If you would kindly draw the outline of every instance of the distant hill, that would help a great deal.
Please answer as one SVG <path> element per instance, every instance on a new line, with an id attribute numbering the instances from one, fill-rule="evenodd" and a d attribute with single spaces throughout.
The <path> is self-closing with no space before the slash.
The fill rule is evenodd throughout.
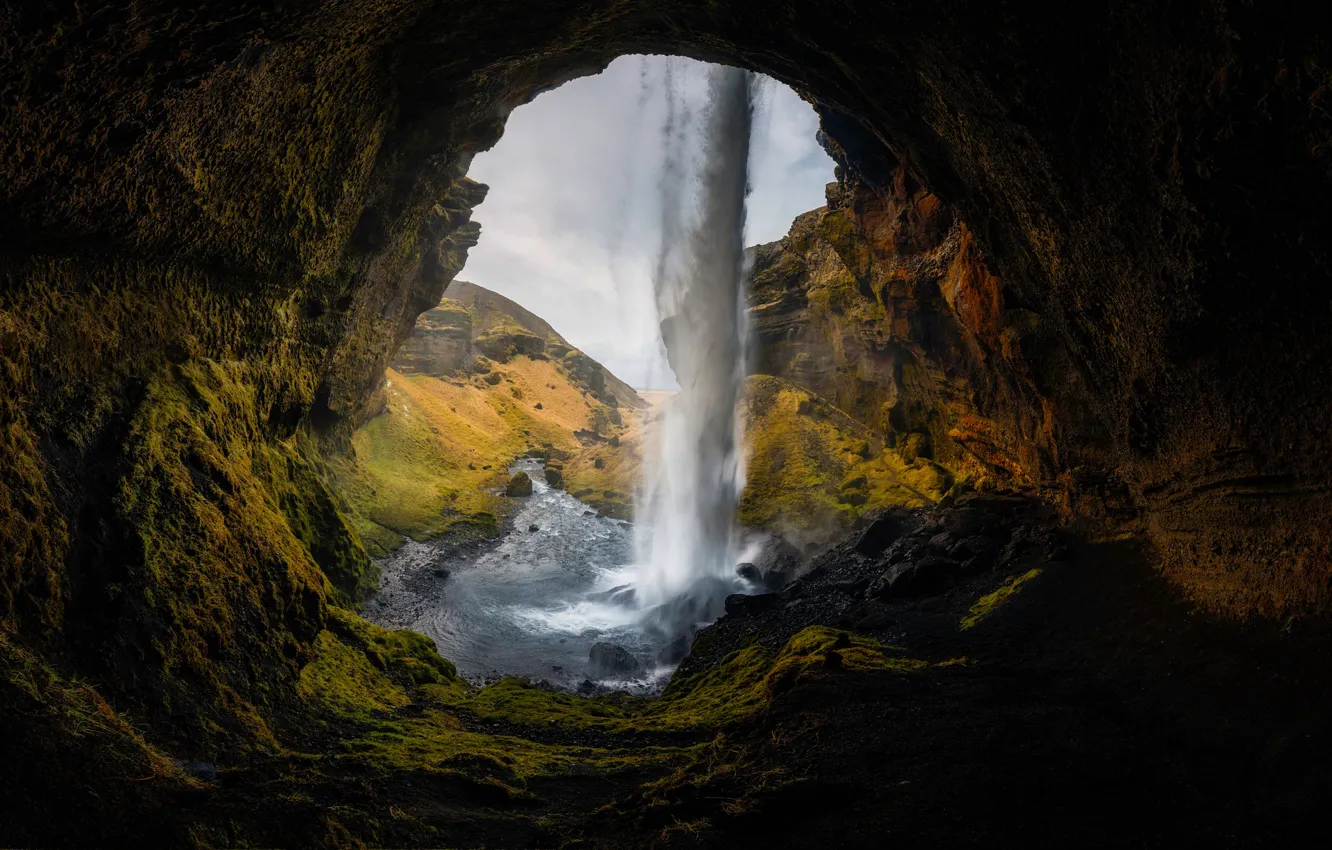
<path id="1" fill-rule="evenodd" d="M 648 406 L 630 386 L 618 378 L 598 362 L 570 344 L 546 321 L 510 299 L 473 283 L 455 280 L 449 286 L 441 303 L 420 317 L 413 335 L 404 343 L 391 367 L 405 374 L 455 375 L 470 368 L 478 356 L 503 364 L 516 354 L 559 362 L 570 372 L 572 379 L 611 405 L 639 408 Z"/>

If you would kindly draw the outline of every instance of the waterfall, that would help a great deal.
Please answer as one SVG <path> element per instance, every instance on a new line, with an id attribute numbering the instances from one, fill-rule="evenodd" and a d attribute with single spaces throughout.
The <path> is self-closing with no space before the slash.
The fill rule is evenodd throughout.
<path id="1" fill-rule="evenodd" d="M 646 624 L 670 638 L 687 637 L 697 624 L 719 617 L 725 596 L 738 588 L 734 571 L 737 543 L 734 515 L 745 480 L 737 411 L 742 389 L 745 346 L 744 277 L 744 233 L 754 81 L 750 72 L 714 65 L 709 74 L 708 107 L 702 121 L 701 150 L 693 208 L 687 202 L 680 165 L 683 156 L 674 91 L 668 90 L 668 121 L 663 133 L 667 153 L 661 188 L 663 243 L 654 283 L 663 337 L 681 392 L 665 406 L 647 457 L 639 507 L 638 563 L 635 586 Z"/>

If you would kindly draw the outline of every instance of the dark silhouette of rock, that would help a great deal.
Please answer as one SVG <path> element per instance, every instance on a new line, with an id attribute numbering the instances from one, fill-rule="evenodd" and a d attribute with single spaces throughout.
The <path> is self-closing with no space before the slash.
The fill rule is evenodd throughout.
<path id="1" fill-rule="evenodd" d="M 657 660 L 660 665 L 669 666 L 678 664 L 689 654 L 691 643 L 689 637 L 679 636 L 658 652 Z"/>
<path id="2" fill-rule="evenodd" d="M 726 614 L 734 616 L 743 616 L 760 613 L 769 610 L 779 602 L 780 598 L 776 592 L 756 595 L 734 594 L 726 597 L 724 604 Z"/>
<path id="3" fill-rule="evenodd" d="M 590 648 L 589 657 L 591 674 L 599 678 L 630 678 L 643 674 L 643 669 L 637 659 L 627 650 L 615 644 L 604 642 L 597 642 Z"/>
<path id="4" fill-rule="evenodd" d="M 920 521 L 915 515 L 905 509 L 894 507 L 872 512 L 866 516 L 867 524 L 855 543 L 854 550 L 859 554 L 869 557 L 878 556 L 900 537 L 915 529 Z"/>
<path id="5" fill-rule="evenodd" d="M 953 583 L 962 571 L 960 562 L 949 558 L 932 555 L 927 555 L 916 560 L 900 562 L 889 567 L 869 588 L 869 596 L 877 598 L 889 598 L 937 592 L 945 589 Z"/>

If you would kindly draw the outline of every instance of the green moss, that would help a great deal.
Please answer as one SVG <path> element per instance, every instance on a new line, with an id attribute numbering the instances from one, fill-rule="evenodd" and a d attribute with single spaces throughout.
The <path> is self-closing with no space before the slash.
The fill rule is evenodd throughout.
<path id="1" fill-rule="evenodd" d="M 927 666 L 924 662 L 904 658 L 875 641 L 825 627 L 810 627 L 795 635 L 777 655 L 755 644 L 732 653 L 719 664 L 686 677 L 677 674 L 660 698 L 606 697 L 594 698 L 551 692 L 518 679 L 506 679 L 486 687 L 456 704 L 482 719 L 517 723 L 539 727 L 596 728 L 614 732 L 658 732 L 721 728 L 738 722 L 763 709 L 773 697 L 803 677 L 833 670 L 841 671 L 892 670 L 908 672 Z"/>
<path id="2" fill-rule="evenodd" d="M 876 453 L 871 431 L 819 397 L 773 376 L 751 376 L 746 383 L 746 435 L 750 450 L 746 487 L 740 506 L 740 520 L 749 527 L 779 529 L 789 537 L 817 542 L 835 534 L 868 509 L 897 505 L 916 508 L 939 500 L 951 482 L 934 468 L 904 463 L 896 453 Z"/>
<path id="3" fill-rule="evenodd" d="M 1023 585 L 1039 576 L 1042 571 L 1038 568 L 1034 568 L 1021 575 L 1008 577 L 1000 588 L 979 598 L 971 607 L 967 615 L 962 618 L 959 625 L 961 629 L 966 630 L 973 628 L 983 619 L 988 616 L 1019 592 Z"/>

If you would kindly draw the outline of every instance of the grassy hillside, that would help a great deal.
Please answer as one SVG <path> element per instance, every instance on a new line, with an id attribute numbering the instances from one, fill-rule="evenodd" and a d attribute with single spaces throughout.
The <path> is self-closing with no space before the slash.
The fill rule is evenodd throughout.
<path id="1" fill-rule="evenodd" d="M 947 471 L 927 459 L 913 457 L 907 447 L 886 450 L 879 436 L 818 396 L 775 377 L 759 375 L 746 378 L 745 426 L 749 455 L 746 486 L 740 508 L 740 522 L 749 527 L 776 530 L 798 542 L 819 541 L 843 529 L 868 509 L 890 505 L 921 506 L 940 500 L 953 483 Z"/>
<path id="2" fill-rule="evenodd" d="M 404 536 L 423 540 L 446 532 L 485 535 L 493 534 L 512 503 L 500 493 L 507 478 L 505 467 L 516 458 L 542 451 L 557 457 L 576 456 L 586 449 L 574 433 L 598 428 L 605 439 L 624 433 L 620 411 L 608 407 L 571 382 L 566 368 L 554 361 L 517 356 L 503 364 L 492 364 L 488 373 L 440 378 L 424 375 L 405 376 L 391 369 L 387 374 L 382 410 L 353 435 L 354 457 L 338 468 L 338 482 L 358 521 L 359 530 L 372 554 L 380 554 L 400 544 Z"/>

